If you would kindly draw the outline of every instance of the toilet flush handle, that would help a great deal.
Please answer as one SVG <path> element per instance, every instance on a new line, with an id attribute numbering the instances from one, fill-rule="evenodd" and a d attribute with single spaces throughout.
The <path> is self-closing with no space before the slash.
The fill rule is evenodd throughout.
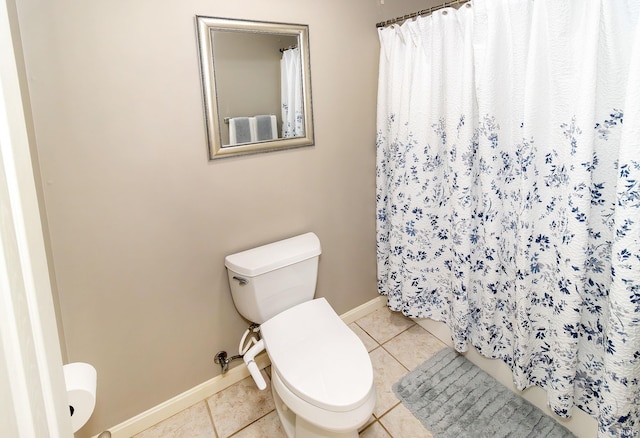
<path id="1" fill-rule="evenodd" d="M 233 276 L 233 280 L 234 279 L 238 281 L 240 285 L 244 285 L 248 283 L 248 280 L 242 277 L 237 276 Z"/>

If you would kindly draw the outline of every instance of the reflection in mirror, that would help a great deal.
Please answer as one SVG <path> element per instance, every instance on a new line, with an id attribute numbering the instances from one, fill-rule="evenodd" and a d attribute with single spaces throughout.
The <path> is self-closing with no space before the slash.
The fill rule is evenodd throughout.
<path id="1" fill-rule="evenodd" d="M 308 26 L 301 25 L 248 21 L 196 16 L 209 150 L 210 159 L 311 145 L 313 144 L 313 132 L 308 45 Z"/>

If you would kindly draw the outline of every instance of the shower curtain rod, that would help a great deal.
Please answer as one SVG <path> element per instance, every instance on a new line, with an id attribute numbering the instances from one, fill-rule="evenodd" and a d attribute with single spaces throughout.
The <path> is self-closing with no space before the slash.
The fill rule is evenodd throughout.
<path id="1" fill-rule="evenodd" d="M 298 45 L 291 45 L 289 46 L 284 48 L 280 48 L 279 51 L 282 53 L 287 50 L 293 49 L 298 47 L 296 46 Z"/>
<path id="2" fill-rule="evenodd" d="M 444 8 L 451 7 L 457 5 L 461 5 L 469 2 L 471 0 L 451 0 L 453 1 L 446 2 L 438 6 L 431 7 L 427 9 L 422 10 L 406 15 L 392 19 L 377 23 L 375 28 L 386 27 L 396 23 L 420 16 L 428 15 L 436 11 Z M 469 3 L 466 7 L 470 7 Z"/>

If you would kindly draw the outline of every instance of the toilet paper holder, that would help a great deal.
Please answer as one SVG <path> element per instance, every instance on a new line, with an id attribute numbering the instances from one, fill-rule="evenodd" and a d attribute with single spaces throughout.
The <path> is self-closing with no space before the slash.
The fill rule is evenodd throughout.
<path id="1" fill-rule="evenodd" d="M 78 362 L 64 365 L 63 369 L 72 429 L 74 433 L 80 429 L 88 420 L 92 414 L 95 408 L 97 379 L 97 373 L 94 367 L 87 363 Z"/>

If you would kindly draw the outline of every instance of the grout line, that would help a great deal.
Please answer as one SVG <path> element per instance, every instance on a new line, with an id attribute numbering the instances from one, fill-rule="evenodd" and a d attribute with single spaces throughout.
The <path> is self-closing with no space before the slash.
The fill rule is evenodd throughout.
<path id="1" fill-rule="evenodd" d="M 381 345 L 379 341 L 370 333 L 364 328 L 363 327 L 359 325 L 357 321 L 353 322 L 362 330 L 372 339 L 379 345 Z"/>
<path id="2" fill-rule="evenodd" d="M 413 323 L 412 324 L 383 342 L 378 341 L 375 337 L 359 324 L 358 323 L 359 320 L 353 322 L 357 325 L 379 345 L 382 345 L 390 341 L 411 328 L 416 325 L 418 324 L 410 318 L 407 317 L 403 315 L 403 317 L 411 321 Z M 392 312 L 391 310 L 388 311 Z"/>
<path id="3" fill-rule="evenodd" d="M 229 437 L 230 438 L 236 435 L 242 431 L 248 428 L 259 421 L 276 411 L 275 407 L 273 410 L 268 412 L 237 430 L 230 434 Z M 267 380 L 268 382 L 268 386 L 271 387 L 271 377 L 269 376 Z M 278 416 L 278 421 L 280 421 L 279 418 Z M 272 394 L 270 390 L 270 394 Z M 275 401 L 274 399 L 274 403 L 275 405 Z M 249 377 L 245 378 L 248 379 Z"/>
<path id="4" fill-rule="evenodd" d="M 248 424 L 232 433 L 229 437 L 230 438 L 231 438 L 236 435 L 242 431 L 243 431 L 256 423 L 269 415 L 274 412 L 276 412 L 275 408 L 267 413 Z M 280 421 L 279 418 L 278 416 L 278 421 Z"/>
<path id="5" fill-rule="evenodd" d="M 399 364 L 408 372 L 411 371 L 397 358 L 388 350 L 384 347 L 384 345 L 379 346 L 386 352 Z"/>
<path id="6" fill-rule="evenodd" d="M 386 428 L 382 422 L 378 421 L 378 422 L 380 425 L 391 438 L 395 438 L 391 432 Z"/>
<path id="7" fill-rule="evenodd" d="M 205 404 L 211 423 L 213 431 L 215 438 L 219 438 L 219 436 L 211 410 L 210 406 L 206 398 L 201 401 L 205 403 Z"/>
<path id="8" fill-rule="evenodd" d="M 365 428 L 358 432 L 358 435 L 360 435 L 366 431 L 367 430 L 371 428 L 376 424 L 379 424 L 381 427 L 381 425 L 376 417 L 376 420 L 371 422 L 371 423 L 366 426 Z M 375 416 L 374 417 L 375 419 Z"/>
<path id="9" fill-rule="evenodd" d="M 375 415 L 375 413 L 373 414 L 376 419 L 379 420 L 381 419 L 400 404 L 402 404 L 401 403 L 400 399 L 399 401 L 396 395 L 396 397 L 397 403 L 396 403 L 385 411 L 379 416 Z"/>

